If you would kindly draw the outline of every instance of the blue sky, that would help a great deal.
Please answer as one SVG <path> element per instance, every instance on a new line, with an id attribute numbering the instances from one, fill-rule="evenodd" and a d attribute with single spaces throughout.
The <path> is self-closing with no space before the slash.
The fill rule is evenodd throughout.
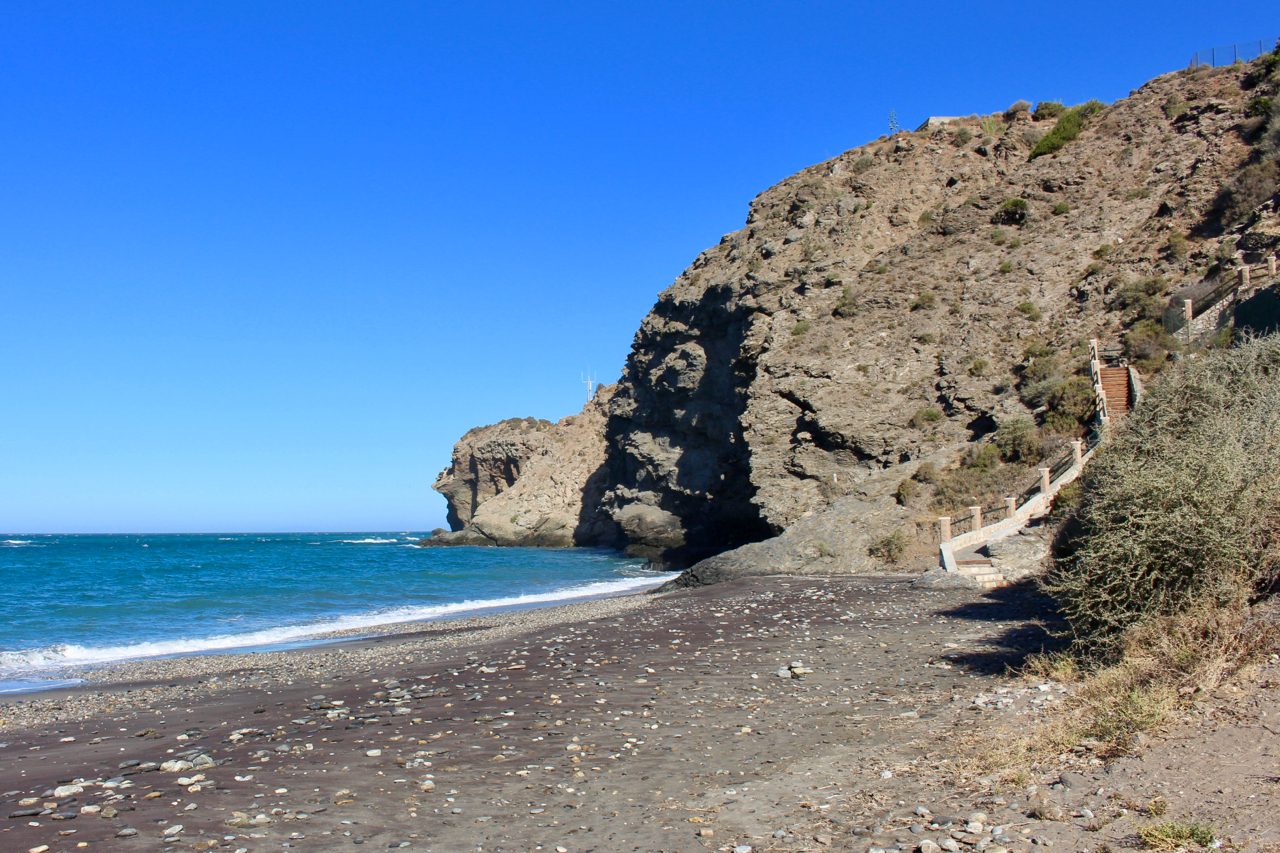
<path id="1" fill-rule="evenodd" d="M 910 128 L 928 116 L 998 111 L 1017 99 L 1116 100 L 1154 75 L 1184 66 L 1194 50 L 1278 34 L 1273 3 L 705 3 L 89 2 L 0 3 L 0 358 L 6 386 L 0 428 L 0 531 L 109 532 L 428 529 L 443 523 L 444 501 L 428 488 L 467 428 L 513 416 L 561 417 L 582 407 L 582 371 L 617 378 L 639 321 L 662 289 L 703 249 L 742 225 L 750 198 L 789 174 L 885 133 L 890 109 Z"/>

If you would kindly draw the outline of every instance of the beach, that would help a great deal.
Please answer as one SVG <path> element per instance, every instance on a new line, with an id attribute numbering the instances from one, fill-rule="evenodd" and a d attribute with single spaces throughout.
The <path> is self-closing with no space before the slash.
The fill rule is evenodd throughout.
<path id="1" fill-rule="evenodd" d="M 401 632 L 288 651 L 138 661 L 94 670 L 91 682 L 67 690 L 5 698 L 0 714 L 0 850 L 275 850 L 398 849 L 438 851 L 926 850 L 1028 851 L 1044 845 L 1073 850 L 1129 846 L 1137 802 L 1161 792 L 1176 809 L 1182 797 L 1212 802 L 1211 793 L 1159 769 L 1162 748 L 1114 762 L 1074 749 L 1016 785 L 989 774 L 975 759 L 989 740 L 1026 732 L 1071 698 L 1066 685 L 1028 682 L 1007 672 L 1047 640 L 1034 590 L 914 590 L 903 576 L 835 578 L 764 577 L 658 595 L 642 594 L 403 626 Z M 1209 761 L 1227 763 L 1257 743 L 1232 734 L 1233 717 L 1218 711 L 1222 753 Z M 1220 797 L 1239 822 L 1272 807 L 1266 798 Z M 1060 819 L 1040 820 L 1028 816 L 1052 805 Z M 1222 786 L 1204 765 L 1204 784 Z"/>

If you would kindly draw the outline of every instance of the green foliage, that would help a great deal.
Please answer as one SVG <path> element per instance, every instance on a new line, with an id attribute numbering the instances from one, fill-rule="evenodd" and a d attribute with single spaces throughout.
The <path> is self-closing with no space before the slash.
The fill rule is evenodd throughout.
<path id="1" fill-rule="evenodd" d="M 1070 205 L 1066 201 L 1057 203 L 1053 206 L 1052 211 L 1053 215 L 1058 216 L 1066 214 L 1070 211 Z"/>
<path id="2" fill-rule="evenodd" d="M 810 330 L 811 326 L 810 322 L 807 320 L 801 320 L 792 327 L 791 332 L 792 335 L 797 337 L 802 336 Z"/>
<path id="3" fill-rule="evenodd" d="M 1123 336 L 1122 343 L 1126 355 L 1135 362 L 1135 366 L 1144 373 L 1156 373 L 1162 370 L 1168 362 L 1170 354 L 1177 351 L 1179 347 L 1177 340 L 1166 331 L 1161 323 L 1153 319 L 1143 319 L 1138 322 Z"/>
<path id="4" fill-rule="evenodd" d="M 1276 195 L 1280 184 L 1280 163 L 1272 160 L 1248 164 L 1241 170 L 1221 194 L 1218 201 L 1222 214 L 1223 224 L 1234 224 L 1244 219 L 1260 204 Z"/>
<path id="5" fill-rule="evenodd" d="M 1214 829 L 1212 825 L 1197 822 L 1187 823 L 1174 821 L 1144 825 L 1138 829 L 1138 835 L 1146 844 L 1156 850 L 1165 851 L 1172 851 L 1192 845 L 1207 848 L 1214 844 Z"/>
<path id="6" fill-rule="evenodd" d="M 1150 189 L 1146 187 L 1141 187 L 1130 190 L 1126 195 L 1126 200 L 1130 201 L 1149 198 L 1152 194 Z"/>
<path id="7" fill-rule="evenodd" d="M 1013 262 L 1009 260 L 1005 260 L 999 265 L 998 270 L 1001 274 L 1006 274 L 1011 273 L 1014 267 Z"/>
<path id="8" fill-rule="evenodd" d="M 920 463 L 913 475 L 913 479 L 921 483 L 928 484 L 933 484 L 938 482 L 940 476 L 936 465 L 930 461 L 925 461 Z"/>
<path id="9" fill-rule="evenodd" d="M 1009 462 L 1020 462 L 1027 464 L 1040 461 L 1043 457 L 1043 443 L 1035 423 L 1029 418 L 1014 418 L 1000 426 L 995 435 L 994 444 L 1003 460 Z"/>
<path id="10" fill-rule="evenodd" d="M 833 309 L 833 315 L 841 317 L 850 318 L 856 315 L 856 308 L 852 286 L 844 286 L 842 295 Z"/>
<path id="11" fill-rule="evenodd" d="M 1171 258 L 1178 259 L 1185 258 L 1188 253 L 1188 242 L 1185 236 L 1178 232 L 1172 232 L 1169 236 L 1165 248 L 1168 254 Z"/>
<path id="12" fill-rule="evenodd" d="M 913 499 L 920 494 L 921 488 L 918 482 L 911 479 L 904 479 L 899 485 L 895 493 L 895 499 L 899 505 L 906 505 Z"/>
<path id="13" fill-rule="evenodd" d="M 1008 107 L 1002 116 L 1006 121 L 1010 121 L 1015 117 L 1017 113 L 1031 110 L 1031 104 L 1024 100 L 1018 100 Z"/>
<path id="14" fill-rule="evenodd" d="M 927 209 L 921 213 L 918 219 L 918 224 L 922 226 L 932 222 L 934 219 L 934 211 Z"/>
<path id="15" fill-rule="evenodd" d="M 970 142 L 973 136 L 972 132 L 967 127 L 960 127 L 954 131 L 951 137 L 951 144 L 957 147 L 962 147 Z"/>
<path id="16" fill-rule="evenodd" d="M 939 410 L 932 407 L 925 407 L 917 410 L 908 422 L 911 427 L 918 429 L 924 429 L 942 420 L 944 414 Z"/>
<path id="17" fill-rule="evenodd" d="M 1043 137 L 1030 154 L 1029 160 L 1055 153 L 1068 143 L 1078 138 L 1084 127 L 1084 122 L 1086 115 L 1082 107 L 1075 107 L 1062 113 L 1056 125 Z"/>
<path id="18" fill-rule="evenodd" d="M 1044 403 L 1048 408 L 1044 415 L 1044 424 L 1046 428 L 1055 432 L 1072 434 L 1076 433 L 1092 419 L 1096 406 L 1092 384 L 1087 377 L 1073 376 L 1056 383 L 1044 395 Z"/>
<path id="19" fill-rule="evenodd" d="M 1163 277 L 1154 277 L 1131 283 L 1124 284 L 1117 293 L 1117 304 L 1124 309 L 1137 309 L 1136 316 L 1141 319 L 1155 321 L 1162 319 L 1167 300 L 1162 296 L 1168 292 L 1169 284 Z"/>
<path id="20" fill-rule="evenodd" d="M 868 550 L 870 555 L 884 560 L 891 563 L 898 563 L 905 555 L 909 543 L 904 532 L 899 529 L 872 543 Z"/>
<path id="21" fill-rule="evenodd" d="M 1007 232 L 999 228 L 995 228 L 991 233 L 990 238 L 993 243 L 998 246 L 1006 244 L 1008 237 Z"/>
<path id="22" fill-rule="evenodd" d="M 1092 252 L 1092 256 L 1096 259 L 1103 260 L 1109 256 L 1113 248 L 1112 244 L 1108 243 L 1099 246 Z"/>
<path id="23" fill-rule="evenodd" d="M 1261 590 L 1272 589 L 1280 575 L 1277 557 L 1277 514 L 1280 509 L 1280 337 L 1271 335 L 1183 362 L 1167 379 L 1151 388 L 1135 411 L 1120 424 L 1083 475 L 1084 501 L 1062 543 L 1045 587 L 1057 601 L 1081 650 L 1103 658 L 1116 658 L 1126 631 L 1142 623 L 1208 608 L 1242 609 Z"/>
<path id="24" fill-rule="evenodd" d="M 1004 133 L 1007 128 L 1006 124 L 1001 121 L 1000 117 L 994 115 L 981 119 L 980 127 L 983 133 L 988 136 L 998 137 Z"/>
<path id="25" fill-rule="evenodd" d="M 1012 225 L 1020 225 L 1024 223 L 1027 217 L 1029 206 L 1025 199 L 1018 198 L 1011 198 L 1004 201 L 992 218 L 993 223 Z"/>
<path id="26" fill-rule="evenodd" d="M 1033 322 L 1039 321 L 1043 315 L 1039 308 L 1033 303 L 1029 301 L 1025 301 L 1016 306 L 1016 310 L 1029 320 Z"/>
<path id="27" fill-rule="evenodd" d="M 958 468 L 951 470 L 936 484 L 934 506 L 940 511 L 954 515 L 973 505 L 985 505 L 1010 494 L 1016 494 L 1028 471 L 1023 465 L 1001 463 L 999 449 L 993 444 L 987 443 L 974 448 Z"/>
<path id="28" fill-rule="evenodd" d="M 937 298 L 935 293 L 931 291 L 922 291 L 909 305 L 910 311 L 926 310 L 934 308 L 936 304 Z"/>
<path id="29" fill-rule="evenodd" d="M 1055 101 L 1042 101 L 1036 104 L 1033 117 L 1037 120 L 1056 118 L 1062 115 L 1066 108 L 1061 102 Z"/>
<path id="30" fill-rule="evenodd" d="M 981 377 L 985 374 L 988 363 L 985 359 L 977 358 L 968 367 L 968 374 L 976 378 Z"/>
<path id="31" fill-rule="evenodd" d="M 1250 100 L 1245 109 L 1245 114 L 1248 117 L 1261 116 L 1268 116 L 1272 110 L 1273 98 L 1266 96 L 1258 96 Z"/>
<path id="32" fill-rule="evenodd" d="M 865 155 L 855 160 L 850 166 L 851 170 L 854 174 L 861 174 L 869 170 L 874 164 L 874 158 Z"/>
<path id="33" fill-rule="evenodd" d="M 1171 96 L 1162 106 L 1162 110 L 1167 119 L 1172 120 L 1185 111 L 1188 105 L 1187 101 L 1175 96 Z"/>

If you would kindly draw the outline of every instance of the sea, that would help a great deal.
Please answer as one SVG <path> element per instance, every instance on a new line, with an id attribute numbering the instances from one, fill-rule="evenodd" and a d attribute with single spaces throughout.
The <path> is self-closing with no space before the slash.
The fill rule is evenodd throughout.
<path id="1" fill-rule="evenodd" d="M 270 651 L 322 643 L 335 631 L 357 636 L 386 624 L 451 618 L 498 609 L 527 608 L 589 598 L 617 595 L 652 587 L 674 576 L 646 569 L 644 562 L 604 549 L 481 548 L 477 547 L 421 548 L 414 545 L 425 533 L 291 533 L 285 534 L 117 535 L 13 535 L 0 539 L 0 695 L 77 683 L 76 669 L 134 659 L 227 652 Z"/>

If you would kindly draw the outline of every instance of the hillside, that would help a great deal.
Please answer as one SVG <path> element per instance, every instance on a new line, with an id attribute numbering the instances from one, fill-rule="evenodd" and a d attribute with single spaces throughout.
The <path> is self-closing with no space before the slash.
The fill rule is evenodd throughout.
<path id="1" fill-rule="evenodd" d="M 1081 431 L 1093 405 L 1083 370 L 1090 337 L 1124 349 L 1144 374 L 1159 373 L 1176 347 L 1157 323 L 1172 292 L 1233 264 L 1237 245 L 1256 255 L 1280 245 L 1273 207 L 1253 210 L 1275 194 L 1275 163 L 1259 163 L 1255 146 L 1266 143 L 1268 116 L 1258 103 L 1256 64 L 1164 74 L 1109 107 L 1093 102 L 1073 111 L 1048 103 L 881 138 L 791 176 L 752 200 L 746 224 L 697 257 L 644 318 L 602 424 L 603 446 L 599 507 L 616 526 L 593 537 L 672 568 L 695 567 L 684 580 L 701 583 L 755 572 L 828 573 L 875 571 L 892 562 L 923 568 L 932 558 L 932 523 L 938 514 L 1017 488 L 1037 462 Z M 451 524 L 463 520 L 451 496 Z"/>

